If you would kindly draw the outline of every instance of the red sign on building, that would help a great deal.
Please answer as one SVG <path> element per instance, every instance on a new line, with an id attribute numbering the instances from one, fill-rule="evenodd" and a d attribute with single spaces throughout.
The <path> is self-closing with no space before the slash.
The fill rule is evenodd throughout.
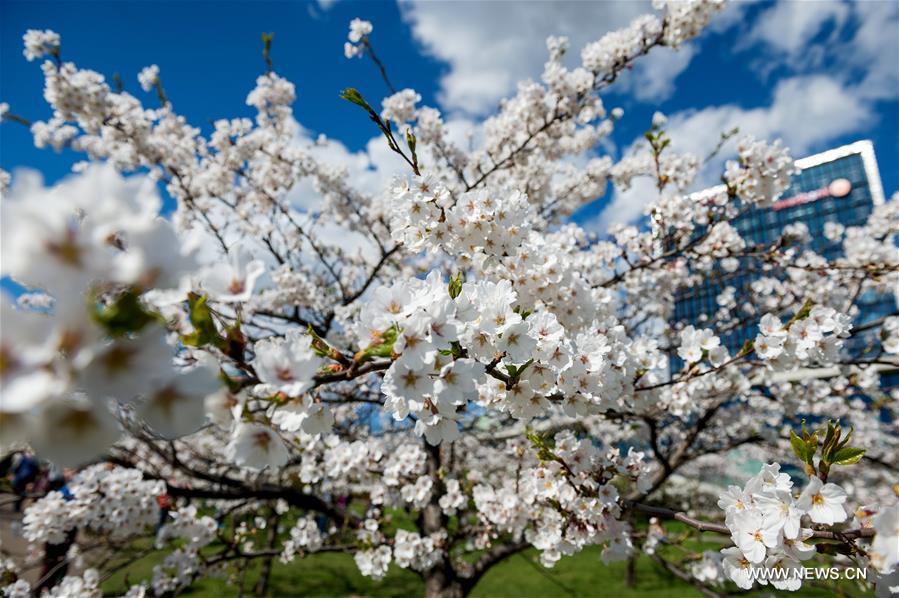
<path id="1" fill-rule="evenodd" d="M 851 182 L 844 178 L 833 180 L 828 186 L 816 190 L 800 193 L 791 197 L 780 200 L 773 204 L 773 209 L 776 211 L 815 201 L 827 197 L 845 197 L 851 190 Z"/>

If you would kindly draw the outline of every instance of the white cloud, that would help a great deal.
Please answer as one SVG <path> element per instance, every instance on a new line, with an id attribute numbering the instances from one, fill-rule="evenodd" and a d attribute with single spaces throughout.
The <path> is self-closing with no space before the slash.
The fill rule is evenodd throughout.
<path id="1" fill-rule="evenodd" d="M 731 104 L 670 114 L 666 128 L 672 139 L 672 151 L 691 153 L 702 159 L 712 151 L 718 142 L 720 133 L 739 126 L 741 134 L 749 134 L 765 139 L 781 138 L 797 158 L 825 148 L 832 140 L 869 126 L 874 122 L 875 113 L 871 104 L 866 101 L 860 88 L 846 88 L 838 81 L 822 74 L 784 79 L 777 84 L 770 106 L 747 109 Z M 596 218 L 583 225 L 603 233 L 611 223 L 636 221 L 641 217 L 646 206 L 658 197 L 653 182 L 647 179 L 638 179 L 628 191 L 615 191 L 610 202 Z M 723 162 L 733 154 L 732 142 L 698 174 L 696 186 L 700 188 L 716 184 L 723 170 Z"/>
<path id="2" fill-rule="evenodd" d="M 392 178 L 397 175 L 410 174 L 409 168 L 399 155 L 390 150 L 384 137 L 379 134 L 369 139 L 362 150 L 352 151 L 339 140 L 328 138 L 322 143 L 317 142 L 314 135 L 297 122 L 298 128 L 295 143 L 306 151 L 319 162 L 325 165 L 344 168 L 346 172 L 346 179 L 352 188 L 362 193 L 377 197 L 386 190 Z M 307 178 L 299 181 L 292 189 L 287 198 L 291 205 L 313 212 L 319 210 L 323 198 L 315 189 L 312 181 Z M 469 135 L 475 135 L 474 141 L 477 142 L 478 129 L 473 121 L 462 118 L 453 118 L 445 122 L 448 141 L 462 148 L 468 147 Z M 422 167 L 426 169 L 430 160 L 426 148 L 419 157 Z"/>
<path id="3" fill-rule="evenodd" d="M 718 15 L 707 25 L 707 30 L 717 33 L 721 33 L 726 31 L 732 27 L 745 21 L 745 12 L 754 4 L 754 0 L 744 0 L 746 1 L 732 2 L 727 3 Z"/>
<path id="4" fill-rule="evenodd" d="M 608 230 L 610 225 L 618 223 L 630 223 L 635 222 L 643 216 L 645 207 L 656 199 L 658 192 L 653 182 L 647 178 L 638 178 L 633 180 L 631 187 L 625 191 L 615 189 L 610 202 L 596 217 L 581 223 L 584 228 L 604 235 Z"/>
<path id="5" fill-rule="evenodd" d="M 446 1 L 404 0 L 400 4 L 403 17 L 410 25 L 414 36 L 427 52 L 450 65 L 442 79 L 439 100 L 445 109 L 481 116 L 492 111 L 500 99 L 513 92 L 515 84 L 522 79 L 539 77 L 547 57 L 545 38 L 550 35 L 567 35 L 571 41 L 571 61 L 577 59 L 582 46 L 609 31 L 625 26 L 635 17 L 651 11 L 650 3 L 645 1 L 567 2 L 534 1 L 510 3 L 496 1 L 463 3 Z M 684 46 L 679 53 L 666 49 L 640 62 L 626 84 L 639 100 L 650 101 L 665 99 L 673 90 L 673 80 L 685 69 L 693 54 L 693 49 Z"/>
<path id="6" fill-rule="evenodd" d="M 381 136 L 374 137 L 367 142 L 364 149 L 356 152 L 351 151 L 340 141 L 329 139 L 323 143 L 316 143 L 302 131 L 296 142 L 302 147 L 316 160 L 326 165 L 345 168 L 346 177 L 352 187 L 363 193 L 375 195 L 384 190 L 389 183 L 391 174 L 400 171 L 402 166 L 397 155 L 392 153 Z M 311 179 L 303 178 L 293 188 L 287 198 L 292 205 L 310 211 L 318 211 L 323 200 L 314 187 Z"/>
<path id="7" fill-rule="evenodd" d="M 873 109 L 861 99 L 859 89 L 847 88 L 833 78 L 823 75 L 813 75 L 784 79 L 778 82 L 770 106 L 746 110 L 734 105 L 707 108 L 699 111 L 679 113 L 668 117 L 674 149 L 691 152 L 703 156 L 717 144 L 719 132 L 738 126 L 741 132 L 761 138 L 782 138 L 797 156 L 818 149 L 831 140 L 870 125 L 874 117 Z"/>
<path id="8" fill-rule="evenodd" d="M 346 180 L 351 188 L 373 198 L 375 202 L 382 201 L 382 197 L 394 176 L 411 173 L 403 159 L 390 150 L 384 137 L 380 134 L 369 139 L 363 148 L 354 152 L 338 140 L 329 138 L 320 143 L 310 131 L 297 122 L 297 131 L 294 142 L 306 151 L 320 164 L 344 169 Z M 374 258 L 378 257 L 370 239 L 343 226 L 319 218 L 315 224 L 315 233 L 322 243 L 341 247 L 350 254 L 359 251 Z M 311 178 L 302 178 L 294 185 L 285 198 L 289 204 L 313 216 L 322 209 L 323 198 Z M 479 132 L 473 121 L 461 118 L 454 118 L 446 122 L 447 139 L 459 147 L 467 147 L 470 134 L 476 143 Z M 431 158 L 425 148 L 419 157 L 421 166 L 426 170 Z"/>
<path id="9" fill-rule="evenodd" d="M 759 15 L 748 35 L 743 41 L 748 44 L 756 42 L 761 42 L 784 54 L 792 60 L 798 60 L 808 53 L 809 44 L 822 30 L 829 23 L 834 24 L 834 33 L 846 22 L 850 12 L 849 6 L 839 1 L 822 0 L 813 2 L 789 1 L 779 2 Z"/>
<path id="10" fill-rule="evenodd" d="M 855 18 L 860 24 L 848 45 L 836 54 L 839 63 L 850 69 L 859 69 L 865 72 L 858 89 L 864 97 L 876 100 L 885 99 L 894 99 L 899 97 L 899 3 L 888 1 L 857 2 L 853 7 Z"/>
<path id="11" fill-rule="evenodd" d="M 739 51 L 760 46 L 767 51 L 763 59 L 755 61 L 755 67 L 764 76 L 781 64 L 796 73 L 808 73 L 815 69 L 837 75 L 846 83 L 860 83 L 859 90 L 864 97 L 878 100 L 896 98 L 899 94 L 899 3 L 892 1 L 843 2 L 838 0 L 823 0 L 811 2 L 782 1 L 765 10 L 756 18 L 738 46 Z"/>
<path id="12" fill-rule="evenodd" d="M 669 48 L 659 48 L 647 56 L 641 59 L 635 69 L 624 74 L 616 85 L 616 91 L 622 93 L 631 93 L 635 99 L 645 102 L 660 102 L 671 96 L 675 90 L 675 80 L 689 65 L 696 52 L 696 45 L 687 44 L 676 50 Z"/>

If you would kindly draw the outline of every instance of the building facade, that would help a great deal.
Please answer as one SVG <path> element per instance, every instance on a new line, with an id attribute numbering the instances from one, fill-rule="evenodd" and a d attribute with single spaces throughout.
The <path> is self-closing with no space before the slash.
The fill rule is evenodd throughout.
<path id="1" fill-rule="evenodd" d="M 807 225 L 811 238 L 805 246 L 830 260 L 842 254 L 842 241 L 830 241 L 824 234 L 825 225 L 831 221 L 847 227 L 864 225 L 875 206 L 884 202 L 884 194 L 872 143 L 866 140 L 830 150 L 795 161 L 800 173 L 793 175 L 791 185 L 771 207 L 749 210 L 731 222 L 748 244 L 760 244 L 769 246 L 778 240 L 787 226 L 800 222 Z M 733 287 L 737 308 L 744 304 L 751 291 L 751 284 L 762 276 L 752 267 L 742 267 L 732 273 L 720 272 L 702 285 L 683 290 L 676 296 L 673 320 L 701 328 L 706 326 L 705 322 L 720 310 L 717 297 L 729 287 Z M 861 310 L 854 326 L 859 327 L 896 312 L 896 297 L 867 293 L 856 300 Z M 736 353 L 746 341 L 754 338 L 758 332 L 759 315 L 738 314 L 738 323 L 720 338 L 732 354 Z M 671 356 L 671 372 L 678 371 L 684 364 L 675 354 Z M 852 342 L 864 342 L 864 337 Z"/>

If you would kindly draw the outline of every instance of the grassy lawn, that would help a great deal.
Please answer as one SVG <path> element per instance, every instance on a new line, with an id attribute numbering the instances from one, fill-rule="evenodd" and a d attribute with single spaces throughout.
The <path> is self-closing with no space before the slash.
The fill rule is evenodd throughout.
<path id="1" fill-rule="evenodd" d="M 557 598 L 607 596 L 686 597 L 702 597 L 701 593 L 693 586 L 675 577 L 644 554 L 636 562 L 635 588 L 625 586 L 626 562 L 605 565 L 600 559 L 601 547 L 590 547 L 583 551 L 562 559 L 550 570 L 539 564 L 538 552 L 533 549 L 514 555 L 491 569 L 481 580 L 472 593 L 476 598 Z M 267 592 L 269 596 L 342 597 L 412 598 L 423 595 L 424 585 L 417 573 L 391 565 L 385 579 L 375 581 L 360 574 L 351 555 L 340 553 L 322 553 L 296 559 L 287 565 L 274 559 Z M 706 549 L 719 550 L 723 539 L 715 534 L 700 534 L 678 522 L 668 522 L 666 528 L 672 539 L 680 536 L 683 548 L 664 544 L 659 547 L 659 555 L 675 563 L 684 557 L 684 551 L 699 553 Z M 168 552 L 156 551 L 113 576 L 102 585 L 107 596 L 121 595 L 131 584 L 151 579 L 153 566 L 161 562 Z M 220 577 L 203 579 L 179 595 L 209 598 L 235 597 L 240 580 L 235 569 L 228 569 Z M 839 586 L 813 588 L 806 584 L 800 592 L 782 594 L 803 597 L 862 596 L 859 587 L 845 582 Z M 399 528 L 414 529 L 406 514 L 398 512 L 387 519 L 384 529 L 390 536 Z M 244 580 L 245 595 L 253 595 L 261 564 L 257 561 L 247 569 Z M 148 538 L 132 546 L 139 551 L 152 547 Z M 770 595 L 777 592 L 770 585 L 765 592 L 754 592 L 746 595 Z M 467 558 L 478 558 L 474 553 Z"/>
<path id="2" fill-rule="evenodd" d="M 592 548 L 562 560 L 552 569 L 545 569 L 538 563 L 536 551 L 531 550 L 509 558 L 486 574 L 472 594 L 477 597 L 566 596 L 594 596 L 598 594 L 613 596 L 636 594 L 643 596 L 700 596 L 692 587 L 668 575 L 647 558 L 641 558 L 637 564 L 637 587 L 632 591 L 624 586 L 624 562 L 606 566 L 599 560 L 599 549 Z M 273 596 L 353 596 L 411 597 L 423 594 L 423 584 L 417 574 L 391 566 L 388 574 L 380 583 L 360 575 L 351 555 L 328 553 L 296 560 L 288 565 L 275 562 L 270 580 L 269 593 Z M 232 579 L 205 579 L 186 591 L 184 595 L 203 597 L 233 596 L 237 593 Z M 157 555 L 152 555 L 128 569 L 128 577 L 132 583 L 152 575 L 152 566 L 159 560 Z M 120 594 L 124 587 L 124 571 L 110 579 L 103 587 L 109 595 Z M 247 588 L 252 589 L 259 567 L 253 567 L 247 577 Z"/>
<path id="3" fill-rule="evenodd" d="M 660 597 L 702 596 L 697 590 L 667 573 L 647 557 L 641 557 L 636 564 L 636 588 L 630 589 L 624 585 L 625 562 L 605 566 L 599 559 L 599 548 L 590 548 L 580 553 L 563 559 L 552 569 L 545 569 L 538 563 L 536 551 L 532 550 L 513 556 L 491 570 L 474 590 L 473 595 L 480 598 L 521 597 L 654 596 Z M 423 585 L 418 576 L 411 572 L 392 566 L 386 578 L 377 583 L 360 575 L 351 556 L 343 554 L 327 553 L 296 560 L 287 566 L 275 561 L 269 587 L 269 596 L 299 596 L 322 597 L 353 596 L 400 597 L 409 598 L 422 595 Z M 218 598 L 237 595 L 236 579 L 204 579 L 182 594 L 188 596 Z M 150 578 L 153 566 L 162 558 L 157 554 L 152 554 L 129 568 L 126 573 L 132 583 Z M 806 588 L 792 595 L 811 596 L 860 595 L 858 588 L 847 586 L 841 588 Z M 104 589 L 108 595 L 118 595 L 123 591 L 126 572 L 120 572 L 105 583 Z M 252 595 L 259 565 L 250 568 L 245 581 L 246 595 Z"/>

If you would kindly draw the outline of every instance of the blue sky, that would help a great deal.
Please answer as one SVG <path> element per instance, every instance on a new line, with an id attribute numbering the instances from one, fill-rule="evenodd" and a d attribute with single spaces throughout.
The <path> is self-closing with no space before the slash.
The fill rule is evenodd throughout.
<path id="1" fill-rule="evenodd" d="M 22 54 L 22 35 L 28 28 L 53 29 L 63 36 L 63 58 L 111 77 L 118 72 L 129 91 L 153 104 L 153 96 L 142 93 L 136 77 L 141 68 L 150 64 L 159 64 L 164 85 L 178 112 L 186 116 L 191 123 L 208 131 L 210 120 L 255 115 L 244 100 L 265 67 L 261 54 L 261 32 L 275 32 L 273 55 L 276 70 L 297 85 L 296 117 L 305 127 L 343 141 L 351 149 L 360 149 L 373 134 L 357 109 L 337 97 L 343 87 L 356 86 L 376 96 L 388 92 L 369 63 L 344 59 L 342 47 L 349 20 L 357 15 L 377 20 L 379 37 L 383 37 L 380 52 L 388 63 L 403 66 L 404 84 L 416 88 L 427 102 L 433 103 L 441 64 L 419 54 L 396 4 L 384 2 L 347 3 L 323 12 L 315 3 L 291 2 L 107 2 L 103 1 L 1 2 L 0 14 L 0 101 L 8 102 L 14 112 L 32 120 L 49 118 L 50 111 L 42 97 L 42 75 L 37 61 L 28 63 Z M 56 157 L 53 152 L 34 148 L 26 128 L 6 123 L 0 129 L 0 164 L 8 170 L 17 166 L 37 167 L 51 180 L 65 174 L 77 156 L 70 152 Z"/>
<path id="2" fill-rule="evenodd" d="M 352 161 L 350 172 L 363 186 L 376 184 L 401 166 L 383 149 L 372 128 L 355 107 L 336 98 L 342 87 L 355 86 L 373 101 L 388 93 L 369 60 L 346 60 L 342 48 L 350 18 L 361 17 L 374 22 L 373 42 L 398 88 L 413 87 L 423 96 L 423 104 L 439 107 L 452 127 L 465 131 L 494 110 L 499 98 L 512 92 L 517 79 L 539 75 L 546 56 L 543 41 L 548 34 L 570 35 L 573 59 L 582 45 L 623 24 L 649 7 L 639 2 L 403 2 L 330 0 L 326 2 L 0 2 L 0 100 L 10 103 L 13 112 L 35 121 L 51 115 L 42 98 L 40 65 L 24 60 L 20 38 L 27 28 L 52 28 L 63 36 L 63 58 L 110 76 L 119 72 L 131 94 L 142 95 L 135 76 L 144 65 L 159 64 L 165 88 L 177 111 L 206 131 L 217 118 L 253 115 L 244 99 L 262 70 L 260 32 L 275 32 L 273 55 L 276 70 L 297 85 L 296 117 L 313 138 L 321 132 L 339 143 L 330 156 Z M 642 135 L 656 109 L 668 114 L 676 147 L 703 155 L 722 131 L 735 126 L 768 138 L 782 137 L 797 157 L 863 138 L 873 139 L 886 193 L 899 189 L 899 104 L 899 3 L 875 1 L 851 4 L 836 1 L 736 4 L 714 20 L 712 29 L 677 53 L 664 48 L 624 77 L 620 86 L 603 97 L 607 107 L 621 106 L 627 114 L 604 150 L 616 157 Z M 79 155 L 35 149 L 26 128 L 9 122 L 0 126 L 0 167 L 12 171 L 18 167 L 38 168 L 50 182 L 66 174 Z M 593 226 L 637 218 L 644 202 L 637 189 L 629 193 L 612 192 L 579 213 L 578 219 Z M 701 183 L 715 182 L 717 164 L 701 175 Z"/>

